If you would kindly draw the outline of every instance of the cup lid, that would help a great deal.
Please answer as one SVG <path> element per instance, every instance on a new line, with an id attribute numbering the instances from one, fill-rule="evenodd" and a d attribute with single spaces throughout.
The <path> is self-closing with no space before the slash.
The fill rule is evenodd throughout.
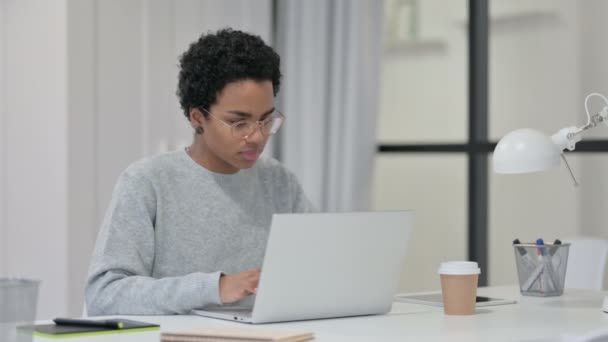
<path id="1" fill-rule="evenodd" d="M 480 274 L 480 267 L 479 269 L 477 262 L 465 261 L 450 261 L 441 263 L 437 274 L 454 275 L 459 275 Z"/>

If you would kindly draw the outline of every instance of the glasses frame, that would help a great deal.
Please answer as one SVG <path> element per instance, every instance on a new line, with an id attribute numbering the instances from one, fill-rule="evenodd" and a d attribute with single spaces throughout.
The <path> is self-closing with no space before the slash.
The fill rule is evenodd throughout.
<path id="1" fill-rule="evenodd" d="M 275 134 L 282 126 L 286 118 L 281 112 L 275 109 L 268 117 L 263 120 L 259 120 L 252 122 L 246 119 L 240 120 L 234 123 L 227 122 L 221 118 L 202 107 L 197 107 L 217 120 L 230 127 L 232 136 L 238 139 L 247 139 L 255 132 L 257 128 L 264 137 L 269 137 Z M 278 127 L 273 133 L 272 130 L 269 134 L 265 134 L 262 128 L 265 123 L 272 118 L 281 120 Z M 253 129 L 244 136 L 238 135 L 236 132 L 236 126 L 242 123 L 244 121 L 249 124 L 253 123 L 255 125 Z"/>

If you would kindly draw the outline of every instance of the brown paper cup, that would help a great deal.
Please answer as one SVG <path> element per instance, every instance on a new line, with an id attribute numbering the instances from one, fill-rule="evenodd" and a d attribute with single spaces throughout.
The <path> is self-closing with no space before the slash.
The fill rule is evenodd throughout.
<path id="1" fill-rule="evenodd" d="M 471 315 L 475 313 L 476 295 L 479 274 L 454 275 L 440 274 L 441 281 L 442 293 L 444 308 L 444 313 L 447 315 Z"/>

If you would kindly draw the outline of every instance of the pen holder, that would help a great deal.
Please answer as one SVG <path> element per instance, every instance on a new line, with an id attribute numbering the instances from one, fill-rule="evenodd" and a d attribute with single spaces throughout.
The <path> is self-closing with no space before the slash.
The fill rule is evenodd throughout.
<path id="1" fill-rule="evenodd" d="M 563 294 L 569 248 L 570 243 L 558 244 L 549 244 L 539 246 L 535 244 L 527 244 L 514 244 L 514 251 L 519 281 L 521 295 L 546 297 L 551 296 L 559 296 Z"/>

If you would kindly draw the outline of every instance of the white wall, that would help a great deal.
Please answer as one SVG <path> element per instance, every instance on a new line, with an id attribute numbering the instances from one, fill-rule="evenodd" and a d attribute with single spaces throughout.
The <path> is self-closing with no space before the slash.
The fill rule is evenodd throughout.
<path id="1" fill-rule="evenodd" d="M 466 15 L 467 1 L 426 0 L 417 2 L 419 23 L 415 37 L 399 44 L 387 40 L 383 68 L 379 114 L 378 141 L 385 143 L 416 143 L 441 142 L 463 143 L 468 137 L 467 126 L 468 111 L 467 102 L 467 31 Z M 408 249 L 406 263 L 401 277 L 400 290 L 406 292 L 430 290 L 438 290 L 440 285 L 436 270 L 441 261 L 466 259 L 467 255 L 467 160 L 465 154 L 421 154 L 383 155 L 376 158 L 374 208 L 378 210 L 410 209 L 415 211 L 416 218 Z M 386 11 L 387 19 L 387 37 L 391 36 L 389 25 L 393 1 L 388 1 Z"/>
<path id="2" fill-rule="evenodd" d="M 580 44 L 582 75 L 581 94 L 577 114 L 580 122 L 585 119 L 585 115 L 582 100 L 588 93 L 598 92 L 608 96 L 608 44 L 605 44 L 606 36 L 605 14 L 608 10 L 608 2 L 600 0 L 586 0 L 581 2 L 581 16 L 585 18 L 581 23 L 581 40 Z M 608 154 L 587 154 L 578 173 L 582 181 L 581 187 L 584 194 L 581 211 L 583 234 L 608 238 L 608 212 L 604 208 L 608 208 L 608 181 L 605 177 L 608 173 Z M 608 139 L 608 127 L 602 125 L 584 136 L 589 138 Z M 590 103 L 591 115 L 604 105 L 599 98 L 594 98 Z"/>
<path id="3" fill-rule="evenodd" d="M 135 160 L 144 156 L 144 135 L 149 126 L 142 108 L 147 94 L 143 94 L 144 65 L 144 34 L 142 1 L 105 0 L 96 2 L 95 27 L 96 34 L 94 43 L 96 48 L 95 77 L 96 90 L 95 97 L 97 114 L 96 119 L 96 149 L 94 153 L 96 157 L 98 174 L 95 191 L 99 200 L 97 210 L 99 223 L 108 203 L 115 181 L 122 170 Z"/>
<path id="4" fill-rule="evenodd" d="M 91 23 L 95 23 L 95 2 L 91 0 L 69 0 L 67 11 L 68 71 L 67 76 L 68 121 L 67 134 L 68 141 L 67 150 L 67 175 L 68 183 L 67 196 L 68 204 L 67 217 L 69 233 L 67 237 L 67 265 L 69 272 L 66 286 L 69 296 L 66 311 L 72 315 L 81 313 L 82 308 L 84 285 L 87 272 L 89 257 L 95 236 L 97 199 L 93 190 L 97 177 L 97 159 L 95 154 L 96 136 L 96 104 L 95 63 L 96 59 L 95 30 Z"/>
<path id="5" fill-rule="evenodd" d="M 1 0 L 0 3 L 0 276 L 4 276 L 6 273 L 7 253 L 4 247 L 6 238 L 5 206 L 7 200 L 6 193 L 5 161 L 6 157 L 6 144 L 5 140 L 6 134 L 5 111 L 6 113 L 5 102 L 5 86 L 6 78 L 4 74 L 5 66 L 5 60 L 4 55 L 6 36 L 5 18 L 6 14 L 6 5 L 5 0 Z"/>
<path id="6" fill-rule="evenodd" d="M 490 116 L 489 135 L 492 140 L 498 140 L 506 133 L 518 128 L 532 127 L 551 135 L 562 127 L 581 122 L 579 100 L 581 76 L 579 43 L 580 39 L 580 24 L 579 3 L 567 0 L 530 2 L 524 0 L 512 1 L 497 0 L 490 2 L 501 6 L 494 6 L 490 47 Z M 549 240 L 580 234 L 581 228 L 580 204 L 583 194 L 573 186 L 566 169 L 564 165 L 558 170 L 537 174 L 515 175 L 499 175 L 489 171 L 489 282 L 493 285 L 517 283 L 512 244 L 513 239 L 518 238 L 523 241 L 533 241 L 540 237 Z M 580 157 L 569 158 L 571 166 L 576 170 L 580 169 Z"/>
<path id="7" fill-rule="evenodd" d="M 191 130 L 179 107 L 176 95 L 178 56 L 204 31 L 229 26 L 257 33 L 269 42 L 271 29 L 271 2 L 266 0 L 253 3 L 245 0 L 215 1 L 127 0 L 25 0 L 21 1 L 0 0 L 0 108 L 0 275 L 25 276 L 42 279 L 38 318 L 81 314 L 87 268 L 100 221 L 107 205 L 117 176 L 130 163 L 140 158 L 190 143 Z"/>
<path id="8" fill-rule="evenodd" d="M 505 80 L 497 87 L 494 82 L 495 106 L 492 114 L 496 117 L 491 134 L 497 138 L 507 131 L 519 127 L 534 127 L 550 134 L 563 127 L 583 124 L 587 121 L 583 101 L 588 92 L 599 92 L 608 95 L 608 67 L 605 62 L 608 56 L 608 47 L 602 43 L 605 39 L 605 28 L 603 15 L 608 9 L 608 2 L 589 0 L 575 2 L 562 0 L 558 1 L 535 3 L 534 12 L 544 14 L 534 22 L 523 22 L 511 31 L 505 29 L 500 32 L 501 36 L 494 39 L 494 51 L 509 57 L 508 68 L 503 67 L 492 74 L 497 79 Z M 492 175 L 491 217 L 492 237 L 491 249 L 505 258 L 496 258 L 490 263 L 494 270 L 500 268 L 512 253 L 512 249 L 504 244 L 512 237 L 531 239 L 541 237 L 562 239 L 578 235 L 588 235 L 608 238 L 607 220 L 608 216 L 603 209 L 608 203 L 608 182 L 604 179 L 608 168 L 608 153 L 586 153 L 567 156 L 577 178 L 581 184 L 579 188 L 573 187 L 565 165 L 558 170 L 541 174 L 508 177 Z M 515 278 L 514 272 L 492 272 L 492 284 L 512 283 Z M 608 139 L 608 130 L 606 126 L 597 128 L 583 135 L 583 140 L 593 138 Z M 596 98 L 591 103 L 591 109 L 599 110 L 604 104 Z M 506 93 L 510 96 L 500 96 Z"/>
<path id="9" fill-rule="evenodd" d="M 418 26 L 415 37 L 401 44 L 396 44 L 387 38 L 383 68 L 377 133 L 379 141 L 390 143 L 422 143 L 432 141 L 463 143 L 468 137 L 467 126 L 468 111 L 467 102 L 467 41 L 465 11 L 468 2 L 464 0 L 455 1 L 426 0 L 418 2 Z M 390 21 L 393 14 L 395 1 L 387 1 L 386 12 L 386 38 L 391 36 Z"/>
<path id="10" fill-rule="evenodd" d="M 3 1 L 3 39 L 4 62 L 2 66 L 4 93 L 2 109 L 4 138 L 2 148 L 5 152 L 2 163 L 5 180 L 3 192 L 4 196 L 3 207 L 4 217 L 2 229 L 5 239 L 0 247 L 6 257 L 5 274 L 42 279 L 38 312 L 41 317 L 49 317 L 66 312 L 68 298 L 67 279 L 68 275 L 67 228 L 67 211 L 68 207 L 66 190 L 68 186 L 67 159 L 68 120 L 67 115 L 67 1 L 25 0 L 21 1 Z"/>
<path id="11" fill-rule="evenodd" d="M 588 91 L 597 90 L 608 94 L 608 68 L 604 65 L 608 55 L 608 47 L 603 43 L 605 34 L 603 15 L 608 9 L 606 1 L 528 0 L 492 0 L 491 5 L 489 138 L 496 140 L 511 130 L 522 127 L 532 127 L 550 134 L 565 126 L 585 122 L 582 99 Z M 419 27 L 416 40 L 399 48 L 389 49 L 385 55 L 378 135 L 381 142 L 460 142 L 467 136 L 467 45 L 466 2 L 420 1 Z M 584 233 L 608 236 L 605 224 L 607 216 L 601 208 L 606 207 L 608 184 L 603 176 L 608 172 L 608 159 L 604 155 L 593 157 L 585 155 L 568 156 L 570 163 L 583 185 L 577 189 L 573 188 L 565 166 L 553 172 L 533 175 L 505 176 L 493 174 L 489 159 L 489 280 L 492 285 L 509 284 L 517 281 L 511 241 L 515 238 L 530 240 L 542 237 L 550 240 Z M 412 241 L 415 261 L 408 264 L 407 274 L 423 275 L 402 280 L 402 290 L 424 290 L 434 283 L 434 271 L 440 258 L 466 256 L 466 212 L 463 220 L 458 219 L 464 207 L 448 203 L 450 199 L 459 198 L 466 202 L 467 180 L 457 175 L 466 175 L 466 163 L 455 163 L 451 157 L 434 160 L 433 155 L 382 156 L 377 162 L 375 203 L 377 209 L 402 208 L 409 206 L 419 212 Z M 422 258 L 422 246 L 434 243 L 441 252 Z M 608 130 L 599 128 L 601 138 L 606 138 Z M 425 167 L 431 159 L 437 171 Z M 459 240 L 453 235 L 464 234 Z"/>
<path id="12" fill-rule="evenodd" d="M 389 210 L 414 210 L 415 219 L 407 250 L 405 264 L 401 276 L 399 290 L 405 292 L 440 290 L 437 268 L 440 262 L 451 260 L 464 260 L 467 256 L 467 236 L 466 232 L 467 222 L 467 159 L 465 155 L 449 154 L 419 154 L 402 156 L 403 155 L 381 155 L 376 158 L 375 201 L 376 209 Z"/>
<path id="13" fill-rule="evenodd" d="M 533 127 L 551 134 L 564 126 L 582 119 L 578 114 L 580 110 L 579 100 L 581 71 L 579 46 L 580 36 L 579 3 L 566 0 L 538 1 L 532 9 L 527 0 L 508 1 L 496 0 L 490 4 L 504 4 L 493 11 L 492 30 L 490 37 L 490 113 L 489 137 L 496 141 L 513 129 L 524 127 Z M 513 7 L 521 7 L 521 13 L 517 13 Z"/>

